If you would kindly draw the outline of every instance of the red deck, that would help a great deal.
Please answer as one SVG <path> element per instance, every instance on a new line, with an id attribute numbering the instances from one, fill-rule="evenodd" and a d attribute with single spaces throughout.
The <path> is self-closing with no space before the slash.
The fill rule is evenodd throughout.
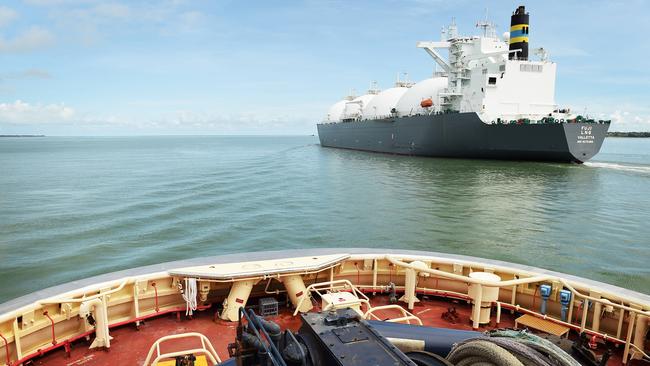
<path id="1" fill-rule="evenodd" d="M 79 341 L 73 344 L 69 355 L 62 349 L 58 349 L 33 361 L 35 365 L 62 366 L 93 365 L 142 365 L 151 346 L 156 340 L 166 335 L 190 332 L 198 332 L 206 335 L 223 361 L 228 358 L 227 345 L 234 341 L 237 324 L 223 321 L 215 317 L 215 311 L 211 309 L 195 313 L 193 319 L 186 318 L 184 314 L 170 314 L 150 319 L 140 325 L 139 330 L 132 324 L 110 329 L 112 338 L 110 350 L 88 350 L 89 342 Z M 467 330 L 472 329 L 469 319 L 471 308 L 465 301 L 454 301 L 429 297 L 416 304 L 413 313 L 419 317 L 426 326 L 440 327 Z M 282 308 L 280 316 L 269 318 L 285 329 L 297 330 L 300 324 L 300 318 L 292 316 L 292 309 Z M 162 345 L 161 352 L 168 352 L 197 347 L 198 340 L 179 340 Z M 453 305 L 460 316 L 460 321 L 454 325 L 440 317 Z M 503 311 L 499 328 L 514 327 L 514 319 L 509 311 Z M 372 306 L 388 304 L 388 297 L 379 295 L 371 298 Z M 609 365 L 620 365 L 620 357 L 611 357 Z M 397 317 L 396 313 L 378 313 L 379 317 Z M 487 330 L 497 328 L 494 323 L 480 329 Z"/>

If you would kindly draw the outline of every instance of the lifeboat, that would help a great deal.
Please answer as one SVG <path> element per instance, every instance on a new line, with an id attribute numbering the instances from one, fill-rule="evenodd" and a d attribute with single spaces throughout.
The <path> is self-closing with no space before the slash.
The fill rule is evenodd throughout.
<path id="1" fill-rule="evenodd" d="M 433 102 L 431 98 L 426 98 L 428 99 L 425 99 L 420 102 L 420 106 L 423 108 L 429 108 L 433 106 Z"/>

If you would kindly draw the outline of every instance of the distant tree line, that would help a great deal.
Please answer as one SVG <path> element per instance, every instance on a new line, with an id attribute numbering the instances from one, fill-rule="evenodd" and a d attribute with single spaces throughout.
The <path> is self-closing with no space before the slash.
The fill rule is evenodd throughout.
<path id="1" fill-rule="evenodd" d="M 45 135 L 6 135 L 2 134 L 1 136 L 0 134 L 0 138 L 9 137 L 45 137 Z"/>
<path id="2" fill-rule="evenodd" d="M 608 132 L 606 137 L 650 137 L 650 132 Z"/>

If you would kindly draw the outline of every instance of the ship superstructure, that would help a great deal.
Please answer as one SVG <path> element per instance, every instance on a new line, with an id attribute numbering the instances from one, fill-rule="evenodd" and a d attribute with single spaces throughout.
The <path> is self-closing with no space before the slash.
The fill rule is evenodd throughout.
<path id="1" fill-rule="evenodd" d="M 523 5 L 512 13 L 510 31 L 499 37 L 493 24 L 486 20 L 477 23 L 483 34 L 476 36 L 461 36 L 454 21 L 442 31 L 440 41 L 417 42 L 417 47 L 426 51 L 442 71 L 434 73 L 432 77 L 416 83 L 398 80 L 392 88 L 380 91 L 374 83 L 365 95 L 347 97 L 332 106 L 318 128 L 322 146 L 337 147 L 402 154 L 484 158 L 548 160 L 583 162 L 597 153 L 608 128 L 610 121 L 596 121 L 583 116 L 572 114 L 568 108 L 559 108 L 555 101 L 556 63 L 549 60 L 548 53 L 544 48 L 534 49 L 535 59 L 530 59 L 528 43 L 530 31 L 529 16 Z M 550 133 L 548 138 L 561 138 L 565 141 L 549 140 L 547 145 L 538 145 L 541 150 L 530 151 L 525 149 L 519 153 L 519 144 L 511 139 L 542 138 L 545 134 L 536 129 L 519 127 L 519 131 L 486 129 L 492 125 L 545 125 L 549 131 L 564 129 L 568 134 Z M 482 140 L 468 142 L 465 137 L 445 134 L 446 130 L 455 130 L 454 126 L 445 127 L 440 124 L 454 123 L 454 118 L 440 116 L 454 114 L 459 124 L 465 124 L 466 132 L 481 135 Z M 400 141 L 402 136 L 422 134 L 421 138 Z M 577 144 L 581 145 L 577 156 L 569 150 Z M 563 128 L 567 124 L 579 124 L 578 128 Z M 465 146 L 469 144 L 470 148 L 460 150 L 451 146 Z M 421 124 L 403 123 L 416 118 Z M 568 154 L 557 154 L 561 145 Z M 411 146 L 407 151 L 403 149 L 404 145 Z M 443 132 L 443 139 L 435 132 Z"/>
<path id="2" fill-rule="evenodd" d="M 512 16 L 510 33 L 506 33 L 503 40 L 497 37 L 494 25 L 486 21 L 478 24 L 484 29 L 483 36 L 459 37 L 455 23 L 448 27 L 447 31 L 442 33 L 446 40 L 435 42 L 419 42 L 417 46 L 425 50 L 445 72 L 448 77 L 448 87 L 440 92 L 436 101 L 437 110 L 448 110 L 464 112 L 476 112 L 485 123 L 524 119 L 538 121 L 545 117 L 552 116 L 556 106 L 554 99 L 556 71 L 556 64 L 548 60 L 548 55 L 542 48 L 537 51 L 540 55 L 539 60 L 529 60 L 528 53 L 529 16 L 521 5 Z M 442 57 L 439 50 L 448 50 L 449 56 L 447 60 Z M 562 116 L 556 113 L 555 117 L 570 119 L 568 115 Z"/>

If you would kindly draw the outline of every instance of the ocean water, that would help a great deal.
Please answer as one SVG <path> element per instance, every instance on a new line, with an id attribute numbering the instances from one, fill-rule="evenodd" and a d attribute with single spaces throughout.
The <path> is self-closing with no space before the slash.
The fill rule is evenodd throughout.
<path id="1" fill-rule="evenodd" d="M 0 139 L 0 302 L 43 288 L 98 274 L 155 263 L 224 253 L 314 247 L 380 247 L 438 251 L 476 256 L 527 264 L 600 280 L 650 294 L 650 139 L 608 138 L 596 159 L 583 165 L 406 157 L 321 148 L 316 137 L 257 137 L 177 136 L 173 137 L 59 137 Z"/>

